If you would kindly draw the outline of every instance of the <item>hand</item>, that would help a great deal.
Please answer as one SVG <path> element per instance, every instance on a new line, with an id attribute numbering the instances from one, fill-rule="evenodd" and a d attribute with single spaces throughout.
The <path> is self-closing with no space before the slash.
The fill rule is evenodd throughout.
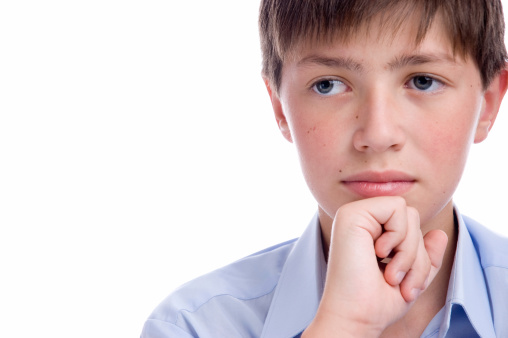
<path id="1" fill-rule="evenodd" d="M 402 197 L 377 197 L 353 202 L 342 206 L 336 213 L 331 237 L 326 281 L 323 296 L 315 318 L 302 337 L 346 336 L 349 332 L 352 336 L 379 336 L 386 327 L 404 316 L 422 291 L 424 291 L 436 275 L 441 265 L 447 242 L 447 236 L 443 231 L 437 230 L 430 231 L 423 239 L 420 227 L 419 216 L 417 210 L 408 206 Z M 393 257 L 386 265 L 378 263 L 379 258 Z"/>

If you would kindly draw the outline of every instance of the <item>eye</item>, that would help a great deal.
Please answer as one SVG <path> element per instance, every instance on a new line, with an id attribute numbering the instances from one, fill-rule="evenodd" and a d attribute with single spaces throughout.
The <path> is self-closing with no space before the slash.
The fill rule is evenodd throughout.
<path id="1" fill-rule="evenodd" d="M 445 85 L 440 81 L 435 79 L 429 76 L 423 75 L 417 75 L 419 76 L 415 76 L 408 81 L 406 85 L 407 87 L 421 91 L 430 92 L 436 91 L 442 88 Z"/>
<path id="2" fill-rule="evenodd" d="M 347 85 L 345 85 L 342 81 L 329 79 L 331 80 L 321 80 L 315 83 L 312 87 L 313 90 L 320 95 L 329 96 L 333 95 L 347 91 Z"/>

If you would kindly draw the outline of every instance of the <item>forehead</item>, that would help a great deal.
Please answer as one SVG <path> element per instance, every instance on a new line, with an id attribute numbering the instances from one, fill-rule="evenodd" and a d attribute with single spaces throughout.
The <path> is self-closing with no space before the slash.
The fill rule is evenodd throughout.
<path id="1" fill-rule="evenodd" d="M 333 51 L 339 49 L 353 51 L 357 49 L 359 54 L 364 53 L 371 53 L 374 49 L 384 52 L 388 49 L 393 52 L 398 51 L 402 53 L 415 53 L 421 50 L 435 49 L 435 53 L 443 55 L 448 54 L 450 58 L 455 59 L 457 53 L 453 39 L 440 13 L 436 14 L 432 21 L 422 35 L 421 26 L 418 18 L 419 14 L 415 12 L 402 21 L 387 21 L 385 15 L 382 13 L 358 26 L 356 30 L 348 34 L 338 31 L 317 36 L 313 35 L 295 42 L 293 47 L 286 54 L 283 60 L 284 64 L 305 58 L 315 50 L 326 50 Z M 468 55 L 459 52 L 460 59 L 464 60 L 468 59 Z"/>
<path id="2" fill-rule="evenodd" d="M 292 56 L 285 61 L 282 67 L 281 82 L 281 88 L 286 87 L 288 83 L 303 78 L 332 73 L 340 69 L 355 73 L 360 76 L 369 75 L 364 79 L 389 74 L 399 74 L 418 71 L 432 72 L 445 77 L 452 74 L 467 74 L 472 79 L 480 81 L 480 72 L 473 58 L 456 54 L 452 44 L 440 20 L 436 20 L 428 30 L 421 41 L 416 42 L 414 36 L 414 27 L 410 24 L 400 27 L 395 31 L 385 30 L 380 33 L 380 29 L 372 24 L 346 40 L 338 38 L 327 42 L 306 41 L 298 46 Z"/>

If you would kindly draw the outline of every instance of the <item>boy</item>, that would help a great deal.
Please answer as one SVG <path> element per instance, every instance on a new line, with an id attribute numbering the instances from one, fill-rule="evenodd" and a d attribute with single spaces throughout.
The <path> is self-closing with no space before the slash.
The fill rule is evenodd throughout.
<path id="1" fill-rule="evenodd" d="M 484 140 L 494 122 L 507 87 L 506 52 L 503 41 L 504 27 L 500 0 L 401 1 L 379 0 L 363 1 L 327 0 L 263 0 L 260 9 L 260 32 L 263 55 L 263 74 L 278 125 L 284 137 L 296 146 L 306 181 L 318 204 L 318 213 L 300 238 L 262 251 L 186 284 L 160 304 L 144 325 L 142 337 L 375 337 L 380 336 L 393 337 L 508 337 L 508 241 L 493 234 L 472 220 L 463 217 L 453 205 L 452 198 L 463 170 L 470 145 Z"/>

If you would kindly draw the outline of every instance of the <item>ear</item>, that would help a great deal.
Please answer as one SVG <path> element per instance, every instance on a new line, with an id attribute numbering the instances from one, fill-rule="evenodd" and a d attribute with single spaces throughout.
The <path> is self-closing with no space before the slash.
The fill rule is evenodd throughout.
<path id="1" fill-rule="evenodd" d="M 273 90 L 269 80 L 267 78 L 263 78 L 266 87 L 271 100 L 272 106 L 278 126 L 283 136 L 290 142 L 292 142 L 292 138 L 291 134 L 286 117 L 283 111 L 281 103 L 277 93 Z"/>
<path id="2" fill-rule="evenodd" d="M 508 69 L 506 66 L 492 81 L 484 93 L 484 100 L 474 139 L 474 143 L 479 143 L 486 139 L 494 123 L 500 108 L 501 103 L 508 88 Z"/>

